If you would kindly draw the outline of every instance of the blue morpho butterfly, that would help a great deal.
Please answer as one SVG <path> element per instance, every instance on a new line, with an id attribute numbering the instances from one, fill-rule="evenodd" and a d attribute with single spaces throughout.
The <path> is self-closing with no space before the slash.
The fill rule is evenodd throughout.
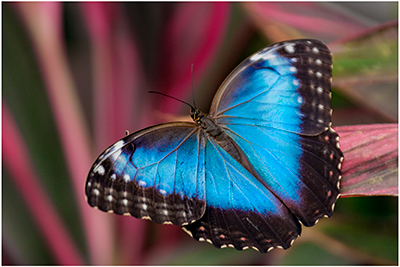
<path id="1" fill-rule="evenodd" d="M 331 129 L 331 79 L 332 61 L 330 51 L 321 41 L 303 39 L 281 42 L 264 48 L 243 61 L 225 80 L 214 97 L 209 116 L 192 107 L 190 112 L 194 122 L 175 122 L 162 124 L 141 130 L 125 137 L 108 148 L 97 158 L 88 175 L 85 189 L 88 203 L 101 210 L 180 226 L 196 240 L 207 241 L 219 248 L 230 246 L 239 250 L 253 248 L 263 253 L 277 247 L 288 249 L 301 232 L 301 225 L 312 226 L 322 217 L 330 217 L 339 194 L 340 169 L 343 158 L 338 142 L 338 135 Z"/>

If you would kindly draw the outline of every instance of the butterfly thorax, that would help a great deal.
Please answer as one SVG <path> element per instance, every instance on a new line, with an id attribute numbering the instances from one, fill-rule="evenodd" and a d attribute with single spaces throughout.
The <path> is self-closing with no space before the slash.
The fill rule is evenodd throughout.
<path id="1" fill-rule="evenodd" d="M 236 143 L 210 116 L 206 115 L 201 111 L 197 109 L 192 109 L 190 113 L 192 118 L 197 125 L 210 137 L 230 155 L 237 161 L 245 168 L 250 172 L 256 175 L 247 158 L 244 153 Z"/>
<path id="2" fill-rule="evenodd" d="M 192 118 L 197 125 L 204 130 L 211 136 L 215 138 L 223 133 L 222 129 L 219 127 L 213 119 L 206 115 L 201 111 L 196 109 L 192 109 L 190 113 Z"/>

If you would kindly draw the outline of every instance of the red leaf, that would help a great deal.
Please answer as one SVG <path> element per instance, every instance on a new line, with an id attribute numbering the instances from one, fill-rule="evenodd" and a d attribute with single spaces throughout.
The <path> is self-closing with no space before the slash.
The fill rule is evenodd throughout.
<path id="1" fill-rule="evenodd" d="M 378 124 L 376 125 L 364 125 L 336 127 L 335 129 L 338 133 L 340 137 L 340 145 L 344 155 L 344 161 L 342 165 L 341 197 L 389 195 L 398 196 L 398 124 Z"/>

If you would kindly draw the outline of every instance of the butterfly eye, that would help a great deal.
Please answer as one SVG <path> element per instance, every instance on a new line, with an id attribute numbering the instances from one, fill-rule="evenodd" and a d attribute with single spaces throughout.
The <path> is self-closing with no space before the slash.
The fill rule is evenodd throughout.
<path id="1" fill-rule="evenodd" d="M 196 110 L 193 108 L 191 108 L 190 111 L 190 115 L 193 120 L 195 120 L 196 114 Z"/>

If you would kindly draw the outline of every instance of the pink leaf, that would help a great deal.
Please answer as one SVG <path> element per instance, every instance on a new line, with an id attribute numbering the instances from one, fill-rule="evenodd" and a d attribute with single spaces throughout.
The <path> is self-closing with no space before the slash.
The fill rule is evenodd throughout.
<path id="1" fill-rule="evenodd" d="M 190 92 L 191 72 L 190 65 L 194 63 L 194 80 L 202 75 L 220 47 L 225 36 L 228 25 L 231 6 L 229 3 L 219 2 L 214 3 L 208 2 L 206 3 L 179 3 L 172 18 L 166 26 L 164 57 L 165 67 L 165 72 L 162 77 L 160 87 L 163 91 L 173 95 L 181 99 L 185 99 L 186 94 Z M 170 101 L 165 101 L 161 104 L 166 107 L 160 109 L 170 113 L 176 112 L 178 106 Z"/>
<path id="2" fill-rule="evenodd" d="M 263 33 L 267 37 L 274 42 L 306 36 L 327 41 L 337 39 L 347 35 L 356 33 L 366 28 L 368 26 L 363 22 L 335 7 L 335 3 L 299 2 L 247 2 L 244 5 L 252 20 Z"/>
<path id="3" fill-rule="evenodd" d="M 82 195 L 82 187 L 89 168 L 92 162 L 90 152 L 88 130 L 84 121 L 83 112 L 80 105 L 72 77 L 69 69 L 64 47 L 65 41 L 60 34 L 62 14 L 61 3 L 51 2 L 40 3 L 36 2 L 22 3 L 18 1 L 15 6 L 31 38 L 46 87 L 47 92 L 67 161 L 75 192 L 78 197 L 79 210 L 84 223 L 85 233 L 88 237 L 88 242 L 92 263 L 110 263 L 112 259 L 112 234 L 109 230 L 111 221 L 89 207 Z"/>
<path id="4" fill-rule="evenodd" d="M 84 262 L 74 243 L 71 239 L 67 230 L 48 195 L 43 189 L 40 183 L 39 178 L 33 168 L 33 164 L 29 159 L 29 154 L 18 129 L 5 103 L 3 103 L 2 110 L 2 149 L 4 165 L 10 173 L 12 178 L 34 219 L 44 237 L 44 239 L 57 262 L 63 265 L 82 265 Z"/>
<path id="5" fill-rule="evenodd" d="M 344 161 L 342 166 L 341 197 L 360 196 L 393 195 L 398 196 L 398 124 L 378 124 L 376 125 L 342 126 L 335 128 L 340 137 L 340 145 L 344 155 Z"/>
<path id="6" fill-rule="evenodd" d="M 95 110 L 94 114 L 95 122 L 96 153 L 98 153 L 113 142 L 121 137 L 125 130 L 138 128 L 141 124 L 131 118 L 137 118 L 140 110 L 139 102 L 146 103 L 145 98 L 140 96 L 139 88 L 144 87 L 137 85 L 142 82 L 141 76 L 142 72 L 139 62 L 135 39 L 129 29 L 123 8 L 121 3 L 92 2 L 81 5 L 91 42 L 92 51 L 94 90 L 93 95 Z M 118 246 L 116 259 L 118 264 L 137 264 L 141 262 L 143 243 L 146 223 L 142 220 L 133 220 L 120 216 L 113 218 L 117 221 L 118 229 L 117 242 Z"/>
<path id="7" fill-rule="evenodd" d="M 131 119 L 136 117 L 140 110 L 140 105 L 133 104 L 132 101 L 140 98 L 139 91 L 142 73 L 139 62 L 135 39 L 134 39 L 123 11 L 122 3 L 90 2 L 81 3 L 81 8 L 90 39 L 92 64 L 93 70 L 93 88 L 95 132 L 96 148 L 103 148 L 121 137 L 125 130 L 140 126 Z M 102 152 L 96 149 L 96 154 Z"/>

